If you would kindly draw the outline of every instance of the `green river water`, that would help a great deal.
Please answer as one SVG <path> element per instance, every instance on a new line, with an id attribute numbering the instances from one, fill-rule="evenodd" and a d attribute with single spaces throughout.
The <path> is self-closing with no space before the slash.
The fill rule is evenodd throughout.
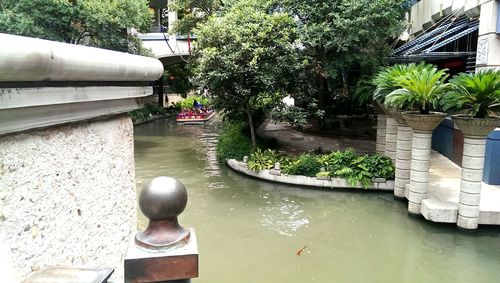
<path id="1" fill-rule="evenodd" d="M 232 171 L 216 161 L 215 152 L 217 122 L 202 126 L 183 126 L 170 119 L 137 126 L 135 132 L 136 177 L 138 190 L 153 177 L 165 175 L 176 178 L 186 186 L 189 197 L 187 208 L 179 219 L 182 226 L 196 228 L 200 257 L 200 277 L 192 282 L 288 282 L 445 282 L 500 282 L 500 227 L 480 227 L 479 231 L 469 232 L 458 231 L 455 225 L 434 224 L 418 218 L 408 216 L 405 203 L 394 199 L 391 193 L 317 190 L 270 183 L 248 178 Z M 144 228 L 144 217 L 139 214 L 139 226 Z M 297 250 L 306 247 L 298 257 Z"/>

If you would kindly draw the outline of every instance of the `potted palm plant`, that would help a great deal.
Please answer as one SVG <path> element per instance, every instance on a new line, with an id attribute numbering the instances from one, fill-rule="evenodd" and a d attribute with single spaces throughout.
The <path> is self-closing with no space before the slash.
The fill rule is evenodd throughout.
<path id="1" fill-rule="evenodd" d="M 431 143 L 432 133 L 433 129 L 439 125 L 445 117 L 444 113 L 430 111 L 439 107 L 440 99 L 446 89 L 446 85 L 445 81 L 447 77 L 446 70 L 438 70 L 435 66 L 423 63 L 410 70 L 405 74 L 395 79 L 395 83 L 399 88 L 386 95 L 384 103 L 388 106 L 403 110 L 410 110 L 401 113 L 403 120 L 413 129 L 410 169 L 410 178 L 408 186 L 408 211 L 413 214 L 421 214 L 421 201 L 427 197 L 429 174 Z M 417 108 L 417 111 L 410 111 Z"/>
<path id="2" fill-rule="evenodd" d="M 404 119 L 414 130 L 431 131 L 441 123 L 445 116 L 444 113 L 430 111 L 433 109 L 438 109 L 441 98 L 447 90 L 447 85 L 445 82 L 448 76 L 445 69 L 439 70 L 434 65 L 426 64 L 419 64 L 418 67 L 411 70 L 404 75 L 396 78 L 395 83 L 399 88 L 386 95 L 385 99 L 385 103 L 388 107 L 392 107 L 404 110 L 409 110 L 402 113 Z M 415 112 L 413 109 L 419 109 Z"/>
<path id="3" fill-rule="evenodd" d="M 474 136 L 485 136 L 499 125 L 500 118 L 495 115 L 500 114 L 500 71 L 496 70 L 483 70 L 472 74 L 462 73 L 452 78 L 449 85 L 448 91 L 442 100 L 443 110 L 453 114 L 460 113 L 451 117 L 459 128 L 466 134 Z"/>
<path id="4" fill-rule="evenodd" d="M 457 115 L 453 115 L 452 119 L 464 135 L 464 143 L 462 161 L 462 169 L 459 199 L 457 225 L 462 228 L 469 229 L 475 229 L 478 227 L 480 210 L 479 209 L 484 162 L 486 138 L 489 133 L 496 127 L 500 126 L 500 118 L 496 116 L 500 111 L 500 71 L 490 70 L 483 70 L 473 74 L 461 73 L 450 80 L 448 91 L 442 101 L 443 109 L 451 113 L 460 113 Z"/>

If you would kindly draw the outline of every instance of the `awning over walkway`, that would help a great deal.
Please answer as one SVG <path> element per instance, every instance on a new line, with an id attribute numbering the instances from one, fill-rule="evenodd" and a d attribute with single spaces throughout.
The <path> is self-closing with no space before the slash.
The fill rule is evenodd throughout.
<path id="1" fill-rule="evenodd" d="M 436 24 L 429 29 L 423 32 L 412 40 L 394 50 L 392 57 L 393 61 L 417 61 L 425 59 L 440 59 L 473 56 L 476 50 L 477 38 L 471 40 L 471 35 L 480 28 L 478 19 L 470 19 L 463 16 L 458 18 L 452 17 Z"/>

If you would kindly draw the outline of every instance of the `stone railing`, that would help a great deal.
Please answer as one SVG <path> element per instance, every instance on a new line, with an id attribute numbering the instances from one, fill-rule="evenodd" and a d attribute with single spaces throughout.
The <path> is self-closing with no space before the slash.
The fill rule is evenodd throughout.
<path id="1" fill-rule="evenodd" d="M 3 278 L 2 282 L 17 282 L 33 271 L 41 269 L 47 265 L 63 265 L 89 267 L 98 266 L 117 268 L 113 278 L 120 282 L 123 277 L 123 257 L 131 233 L 136 230 L 137 205 L 136 196 L 132 122 L 124 113 L 139 108 L 144 98 L 153 92 L 150 82 L 159 78 L 163 72 L 163 66 L 157 59 L 93 48 L 4 34 L 0 34 L 0 125 L 0 251 L 0 263 L 11 271 L 8 279 Z"/>

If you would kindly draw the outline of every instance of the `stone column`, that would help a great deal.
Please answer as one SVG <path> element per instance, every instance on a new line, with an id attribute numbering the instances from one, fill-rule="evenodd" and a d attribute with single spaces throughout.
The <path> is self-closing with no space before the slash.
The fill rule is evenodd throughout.
<path id="1" fill-rule="evenodd" d="M 398 128 L 397 141 L 396 163 L 395 166 L 396 168 L 395 179 L 394 196 L 401 198 L 405 198 L 405 186 L 410 183 L 411 157 L 412 152 L 413 130 L 408 125 L 404 124 L 399 124 Z"/>
<path id="2" fill-rule="evenodd" d="M 412 139 L 412 151 L 411 156 L 410 177 L 408 197 L 408 212 L 415 214 L 420 214 L 420 207 L 421 201 L 427 197 L 430 162 L 430 158 L 432 134 L 432 131 L 414 131 Z"/>
<path id="3" fill-rule="evenodd" d="M 378 113 L 377 116 L 377 127 L 376 148 L 376 152 L 381 155 L 385 154 L 386 134 L 386 116 L 388 116 L 384 113 Z"/>
<path id="4" fill-rule="evenodd" d="M 392 160 L 395 165 L 396 162 L 396 158 L 397 138 L 398 124 L 396 120 L 391 115 L 387 115 L 386 118 L 386 134 L 385 155 L 387 156 Z"/>
<path id="5" fill-rule="evenodd" d="M 478 227 L 480 198 L 482 182 L 485 148 L 486 140 L 482 138 L 476 138 L 469 136 L 464 136 L 464 142 L 461 175 L 460 190 L 458 210 L 458 226 L 467 229 L 475 229 Z"/>
<path id="6" fill-rule="evenodd" d="M 396 170 L 395 174 L 394 197 L 405 198 L 405 185 L 409 183 L 410 179 L 410 166 L 411 162 L 412 142 L 412 137 L 413 133 L 412 129 L 408 126 L 404 120 L 401 115 L 401 111 L 394 109 L 388 109 L 388 111 L 395 120 L 397 124 L 396 160 L 395 165 Z"/>
<path id="7" fill-rule="evenodd" d="M 480 13 L 478 37 L 477 48 L 476 65 L 477 69 L 499 68 L 500 64 L 500 41 L 498 38 L 497 23 L 499 15 L 498 14 L 500 9 L 499 6 L 500 5 L 499 1 L 482 1 L 480 9 Z"/>
<path id="8" fill-rule="evenodd" d="M 420 209 L 421 201 L 427 197 L 431 150 L 432 132 L 441 122 L 444 118 L 446 114 L 435 112 L 430 113 L 432 114 L 423 115 L 412 112 L 401 113 L 404 119 L 413 130 L 410 175 L 410 183 L 407 185 L 409 189 L 408 198 L 408 212 L 412 214 L 421 214 Z"/>
<path id="9" fill-rule="evenodd" d="M 477 229 L 479 223 L 480 207 L 480 201 L 482 182 L 485 154 L 486 140 L 487 135 L 499 124 L 500 119 L 492 118 L 484 119 L 466 118 L 455 116 L 453 120 L 464 135 L 464 142 L 462 162 L 460 190 L 458 210 L 458 218 L 457 225 L 462 228 L 467 229 Z"/>
<path id="10" fill-rule="evenodd" d="M 176 49 L 176 40 L 177 38 L 175 33 L 173 33 L 173 30 L 178 17 L 177 11 L 173 9 L 173 5 L 175 4 L 175 0 L 168 0 L 168 17 L 169 39 L 169 43 L 172 47 L 172 48 Z"/>

